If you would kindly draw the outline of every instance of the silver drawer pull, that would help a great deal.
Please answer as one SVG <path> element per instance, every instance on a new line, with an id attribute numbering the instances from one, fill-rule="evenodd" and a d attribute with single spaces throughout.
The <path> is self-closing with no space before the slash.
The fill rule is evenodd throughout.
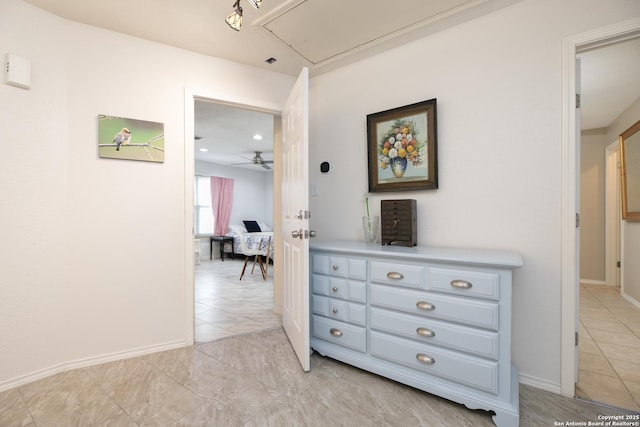
<path id="1" fill-rule="evenodd" d="M 416 330 L 417 334 L 426 337 L 433 337 L 435 336 L 435 332 L 429 329 L 422 327 L 418 327 Z"/>
<path id="2" fill-rule="evenodd" d="M 434 358 L 421 353 L 418 353 L 416 356 L 417 360 L 422 363 L 430 365 L 435 363 L 435 359 Z"/>
<path id="3" fill-rule="evenodd" d="M 333 308 L 332 311 L 334 314 L 337 314 L 338 310 L 337 308 Z"/>
<path id="4" fill-rule="evenodd" d="M 330 334 L 336 337 L 341 337 L 343 334 L 343 332 L 336 328 L 331 328 L 330 330 Z"/>
<path id="5" fill-rule="evenodd" d="M 463 289 L 469 289 L 472 287 L 472 283 L 464 280 L 452 280 L 450 283 L 452 287 Z"/>
<path id="6" fill-rule="evenodd" d="M 339 265 L 332 265 L 332 269 L 335 271 L 337 271 L 339 267 L 337 266 Z"/>
<path id="7" fill-rule="evenodd" d="M 430 311 L 435 309 L 435 305 L 432 304 L 424 301 L 418 301 L 416 305 L 418 309 L 423 310 L 428 310 Z"/>
<path id="8" fill-rule="evenodd" d="M 398 272 L 388 272 L 387 275 L 388 278 L 394 280 L 401 280 L 404 278 L 403 274 L 402 274 Z"/>
<path id="9" fill-rule="evenodd" d="M 332 291 L 335 292 L 339 291 L 338 290 L 338 287 L 332 287 Z"/>

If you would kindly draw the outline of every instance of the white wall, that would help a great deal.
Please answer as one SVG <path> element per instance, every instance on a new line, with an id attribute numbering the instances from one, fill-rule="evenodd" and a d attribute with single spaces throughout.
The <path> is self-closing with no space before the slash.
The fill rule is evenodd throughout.
<path id="1" fill-rule="evenodd" d="M 0 138 L 3 148 L 0 163 L 1 214 L 0 273 L 0 390 L 58 370 L 106 359 L 186 344 L 188 297 L 185 275 L 185 232 L 192 220 L 185 214 L 186 186 L 185 165 L 185 87 L 196 88 L 227 101 L 281 109 L 295 78 L 208 57 L 60 19 L 18 0 L 1 0 L 0 5 L 0 56 L 10 52 L 30 59 L 32 66 L 32 90 L 25 90 L 0 83 Z M 165 123 L 165 160 L 163 164 L 97 158 L 97 114 L 115 115 Z"/>
<path id="2" fill-rule="evenodd" d="M 322 239 L 340 238 L 363 239 L 360 222 L 363 211 L 362 195 L 367 189 L 366 115 L 432 98 L 438 98 L 438 150 L 440 188 L 432 191 L 392 193 L 376 193 L 373 199 L 374 211 L 379 212 L 379 200 L 386 198 L 416 198 L 418 206 L 418 244 L 513 249 L 523 254 L 525 265 L 514 274 L 513 360 L 519 368 L 523 381 L 559 392 L 561 377 L 561 148 L 562 93 L 561 45 L 564 37 L 625 20 L 640 15 L 640 2 L 625 0 L 600 1 L 596 0 L 527 0 L 515 5 L 394 50 L 311 79 L 310 179 L 319 185 L 320 195 L 311 199 L 311 225 Z M 334 166 L 333 174 L 320 175 L 317 167 L 322 160 L 331 160 Z"/>
<path id="3" fill-rule="evenodd" d="M 640 302 L 640 265 L 637 261 L 640 253 L 640 222 L 623 221 L 621 232 L 622 235 L 623 253 L 621 277 L 622 282 L 623 292 L 632 298 L 637 302 Z M 618 117 L 614 123 L 607 128 L 607 138 L 613 141 L 623 132 L 639 120 L 640 120 L 640 98 L 639 98 L 631 105 Z"/>
<path id="4" fill-rule="evenodd" d="M 605 188 L 606 176 L 605 153 L 606 147 L 615 141 L 606 139 L 606 129 L 593 129 L 581 132 L 580 157 L 581 176 L 580 185 L 580 280 L 601 284 L 605 284 L 605 258 L 606 254 L 605 233 Z"/>
<path id="5" fill-rule="evenodd" d="M 216 176 L 234 179 L 234 197 L 232 210 L 230 220 L 230 224 L 238 224 L 243 225 L 242 220 L 255 220 L 259 222 L 264 222 L 273 227 L 273 174 L 210 163 L 209 162 L 195 161 L 195 171 L 197 175 L 206 176 Z"/>

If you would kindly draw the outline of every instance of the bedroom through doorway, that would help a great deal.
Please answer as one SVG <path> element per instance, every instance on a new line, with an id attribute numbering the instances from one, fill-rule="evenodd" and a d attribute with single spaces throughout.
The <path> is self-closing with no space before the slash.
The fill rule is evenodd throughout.
<path id="1" fill-rule="evenodd" d="M 196 344 L 257 331 L 282 327 L 281 317 L 274 302 L 274 275 L 278 266 L 273 261 L 275 256 L 274 215 L 274 142 L 279 126 L 280 116 L 274 113 L 195 97 L 194 111 L 194 231 L 199 261 L 194 264 L 194 336 Z M 240 281 L 245 259 L 241 242 L 248 248 L 269 250 L 269 261 L 264 279 L 257 262 L 249 261 L 244 275 Z M 228 212 L 220 212 L 216 188 L 210 184 L 212 176 L 232 183 L 233 193 L 230 201 L 226 196 L 219 204 L 226 203 Z M 216 225 L 216 215 L 223 219 Z M 213 241 L 210 236 L 217 236 Z"/>

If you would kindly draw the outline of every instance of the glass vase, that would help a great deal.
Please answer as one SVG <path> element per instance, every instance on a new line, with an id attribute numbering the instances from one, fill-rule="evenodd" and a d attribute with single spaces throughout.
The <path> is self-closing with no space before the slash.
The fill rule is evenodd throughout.
<path id="1" fill-rule="evenodd" d="M 372 217 L 362 216 L 362 223 L 365 240 L 367 244 L 375 243 L 377 239 L 378 232 L 379 226 L 379 216 L 370 216 Z"/>

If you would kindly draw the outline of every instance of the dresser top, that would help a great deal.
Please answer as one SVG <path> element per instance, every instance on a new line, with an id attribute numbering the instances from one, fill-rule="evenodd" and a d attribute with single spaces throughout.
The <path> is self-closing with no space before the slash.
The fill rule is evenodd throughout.
<path id="1" fill-rule="evenodd" d="M 478 249 L 426 246 L 405 247 L 399 246 L 385 246 L 378 244 L 367 244 L 363 242 L 335 240 L 337 241 L 314 242 L 310 244 L 310 250 L 317 250 L 337 252 L 347 254 L 396 258 L 415 261 L 431 261 L 472 264 L 476 265 L 515 268 L 523 266 L 523 260 L 520 254 L 514 251 Z"/>

